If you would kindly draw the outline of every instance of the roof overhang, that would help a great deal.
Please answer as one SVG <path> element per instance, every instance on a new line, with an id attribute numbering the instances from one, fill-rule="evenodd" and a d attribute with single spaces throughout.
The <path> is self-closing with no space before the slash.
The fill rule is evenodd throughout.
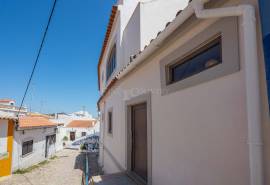
<path id="1" fill-rule="evenodd" d="M 40 129 L 53 128 L 57 128 L 57 125 L 53 126 L 37 126 L 33 127 L 35 126 L 27 127 L 21 127 L 19 125 L 17 130 L 19 131 L 26 130 Z"/>
<path id="2" fill-rule="evenodd" d="M 101 53 L 99 58 L 98 67 L 98 87 L 100 91 L 100 67 L 105 54 L 106 49 L 109 42 L 109 39 L 112 31 L 113 25 L 117 16 L 116 17 L 118 8 L 117 6 L 113 6 L 112 8 L 110 17 L 109 22 L 107 26 L 107 29 L 103 43 L 102 50 L 101 48 Z"/>

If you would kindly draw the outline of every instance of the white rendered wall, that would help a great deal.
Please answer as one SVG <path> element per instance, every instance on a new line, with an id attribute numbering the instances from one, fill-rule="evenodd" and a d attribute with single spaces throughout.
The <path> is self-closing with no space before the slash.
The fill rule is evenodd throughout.
<path id="1" fill-rule="evenodd" d="M 70 132 L 75 132 L 75 139 L 81 138 L 82 136 L 82 132 L 85 132 L 87 136 L 88 135 L 93 134 L 97 131 L 92 127 L 93 128 L 70 128 L 66 127 L 68 128 L 62 128 L 65 129 L 65 136 L 69 137 L 67 138 L 70 139 Z"/>
<path id="2" fill-rule="evenodd" d="M 168 3 L 168 0 L 159 0 L 155 1 L 151 0 L 145 0 L 141 2 L 141 38 L 141 49 L 142 49 L 151 42 L 150 41 L 150 40 L 156 38 L 157 34 L 159 31 L 163 31 L 167 23 L 172 21 L 175 19 L 176 15 L 179 10 L 183 10 L 188 4 L 188 0 L 170 0 Z"/>
<path id="3" fill-rule="evenodd" d="M 171 21 L 175 18 L 176 14 L 179 10 L 184 9 L 187 4 L 188 0 L 145 0 L 123 0 L 118 7 L 119 12 L 113 27 L 106 50 L 104 54 L 103 61 L 100 68 L 100 74 L 101 86 L 100 93 L 102 94 L 106 87 L 110 82 L 111 78 L 107 83 L 106 80 L 106 63 L 108 59 L 111 49 L 116 42 L 117 50 L 117 63 L 115 72 L 111 75 L 113 76 L 127 64 L 130 60 L 130 56 L 136 54 L 141 50 L 143 50 L 144 46 L 149 43 L 151 39 L 155 38 L 158 32 L 164 29 L 167 22 Z M 102 77 L 103 73 L 105 75 Z"/>
<path id="4" fill-rule="evenodd" d="M 59 126 L 57 127 L 56 140 L 56 144 L 55 148 L 56 146 L 56 151 L 59 151 L 63 149 L 63 141 L 64 143 L 63 139 L 66 134 L 65 128 L 63 126 Z"/>
<path id="5" fill-rule="evenodd" d="M 22 131 L 14 131 L 13 149 L 12 168 L 13 171 L 18 170 L 16 169 L 26 168 L 30 166 L 34 165 L 42 161 L 46 160 L 45 155 L 45 148 L 46 136 L 55 134 L 55 132 L 54 128 L 43 128 L 41 129 L 37 129 L 25 130 L 25 132 L 23 135 Z M 30 141 L 28 140 L 33 140 L 34 144 L 33 145 L 33 152 L 23 157 L 22 154 L 22 143 L 25 141 Z M 53 147 L 54 149 L 50 149 L 50 152 L 52 156 L 56 151 L 55 151 L 55 147 Z"/>
<path id="6" fill-rule="evenodd" d="M 200 184 L 211 185 L 226 185 L 230 184 L 245 185 L 249 184 L 249 168 L 248 155 L 246 114 L 245 89 L 244 73 L 243 68 L 238 72 L 204 83 L 163 96 L 160 95 L 160 74 L 159 61 L 177 48 L 184 44 L 184 39 L 178 38 L 169 47 L 158 54 L 150 61 L 122 80 L 118 84 L 112 92 L 106 99 L 106 103 L 102 111 L 106 112 L 113 107 L 113 135 L 106 134 L 107 118 L 105 120 L 105 125 L 104 143 L 117 161 L 123 168 L 127 168 L 126 159 L 126 130 L 125 101 L 151 90 L 153 95 L 151 99 L 152 105 L 152 173 L 154 185 L 162 185 L 166 184 L 175 185 L 183 184 L 188 185 Z M 108 153 L 104 150 L 104 169 L 105 173 L 112 173 L 120 171 L 114 161 Z M 198 33 L 204 30 L 211 21 L 204 21 L 204 24 L 198 25 L 192 30 L 192 34 Z M 241 59 L 241 66 L 245 63 Z"/>
<path id="7" fill-rule="evenodd" d="M 6 153 L 7 151 L 7 142 L 8 126 L 8 121 L 6 120 L 1 120 L 0 118 L 0 154 Z"/>

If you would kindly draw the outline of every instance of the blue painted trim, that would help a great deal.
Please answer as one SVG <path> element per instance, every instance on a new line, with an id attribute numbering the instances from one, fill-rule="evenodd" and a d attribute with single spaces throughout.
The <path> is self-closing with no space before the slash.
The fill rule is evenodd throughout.
<path id="1" fill-rule="evenodd" d="M 270 6 L 270 1 L 268 0 L 259 0 L 260 8 L 260 12 L 262 28 L 263 40 L 264 49 L 265 63 L 266 78 L 267 82 L 268 97 L 269 109 L 270 107 L 270 18 L 269 20 L 270 14 L 269 8 Z"/>
<path id="2" fill-rule="evenodd" d="M 88 156 L 87 152 L 85 153 L 86 157 L 85 155 L 86 159 L 85 170 L 85 185 L 89 185 L 89 169 Z"/>

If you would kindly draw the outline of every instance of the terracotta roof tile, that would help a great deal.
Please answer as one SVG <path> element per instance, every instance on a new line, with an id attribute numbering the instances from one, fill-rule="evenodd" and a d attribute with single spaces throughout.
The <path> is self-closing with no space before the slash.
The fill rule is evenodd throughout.
<path id="1" fill-rule="evenodd" d="M 180 17 L 182 12 L 183 12 L 182 8 L 181 10 L 179 10 L 176 14 L 175 18 L 171 21 L 170 21 L 165 24 L 165 28 L 163 30 L 159 31 L 156 37 L 150 40 L 150 42 L 147 46 L 146 44 L 143 51 L 139 51 L 137 54 L 131 55 L 131 58 L 136 59 L 148 46 L 152 44 L 153 41 L 157 39 L 160 35 L 162 33 L 171 25 L 171 22 L 172 24 L 179 15 Z M 105 96 L 108 92 L 109 90 L 115 83 L 118 79 L 115 79 L 114 83 L 110 83 L 108 87 L 105 90 L 102 95 L 99 99 L 97 103 L 98 107 L 99 110 L 99 104 L 101 101 Z M 125 68 L 133 62 L 131 59 L 131 62 L 130 62 L 120 70 L 116 76 L 117 76 L 124 71 Z M 98 78 L 100 78 L 100 70 L 99 72 L 100 67 L 100 64 L 101 60 L 99 61 L 98 70 Z M 189 0 L 189 3 L 193 2 L 191 1 L 193 0 Z M 100 79 L 99 80 L 99 86 L 100 84 Z"/>
<path id="2" fill-rule="evenodd" d="M 75 120 L 71 122 L 66 126 L 69 128 L 90 128 L 94 126 L 95 126 L 96 122 L 95 120 Z"/>
<path id="3" fill-rule="evenodd" d="M 25 128 L 42 127 L 53 127 L 58 125 L 52 122 L 48 119 L 47 118 L 34 116 L 35 117 L 29 116 L 24 116 L 19 118 L 19 127 L 21 128 Z"/>
<path id="4" fill-rule="evenodd" d="M 13 101 L 15 100 L 9 99 L 0 99 L 0 103 L 7 103 Z"/>
<path id="5" fill-rule="evenodd" d="M 100 90 L 100 67 L 102 60 L 104 56 L 104 55 L 108 42 L 112 29 L 113 24 L 116 16 L 117 10 L 117 6 L 113 6 L 112 8 L 110 17 L 109 22 L 107 28 L 107 29 L 104 40 L 100 56 L 98 66 L 98 86 Z"/>

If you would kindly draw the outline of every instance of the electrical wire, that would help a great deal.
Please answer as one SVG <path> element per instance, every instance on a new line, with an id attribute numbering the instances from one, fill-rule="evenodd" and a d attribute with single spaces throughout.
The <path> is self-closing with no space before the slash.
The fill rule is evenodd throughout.
<path id="1" fill-rule="evenodd" d="M 17 114 L 17 117 L 19 117 L 20 112 L 22 108 L 24 102 L 29 89 L 29 87 L 31 83 L 33 77 L 39 60 L 40 55 L 44 45 L 46 37 L 51 21 L 51 20 L 53 16 L 57 0 L 54 0 L 54 1 L 50 14 L 45 30 L 43 34 L 42 40 L 40 45 L 39 48 L 34 64 L 32 70 L 31 74 L 26 87 L 22 100 L 20 105 L 19 110 Z"/>

